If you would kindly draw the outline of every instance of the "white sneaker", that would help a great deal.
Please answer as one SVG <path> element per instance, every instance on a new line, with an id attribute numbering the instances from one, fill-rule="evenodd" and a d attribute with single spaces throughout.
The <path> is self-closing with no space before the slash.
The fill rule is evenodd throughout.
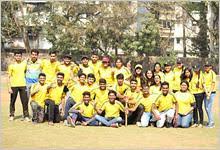
<path id="1" fill-rule="evenodd" d="M 13 121 L 14 120 L 14 116 L 10 116 L 9 121 Z"/>
<path id="2" fill-rule="evenodd" d="M 64 121 L 63 125 L 66 126 L 68 126 L 69 125 L 67 121 L 68 120 L 64 120 Z"/>
<path id="3" fill-rule="evenodd" d="M 24 121 L 28 122 L 32 121 L 28 118 L 30 117 L 26 117 L 25 116 Z"/>
<path id="4" fill-rule="evenodd" d="M 139 127 L 141 127 L 141 122 L 136 122 L 136 125 Z"/>

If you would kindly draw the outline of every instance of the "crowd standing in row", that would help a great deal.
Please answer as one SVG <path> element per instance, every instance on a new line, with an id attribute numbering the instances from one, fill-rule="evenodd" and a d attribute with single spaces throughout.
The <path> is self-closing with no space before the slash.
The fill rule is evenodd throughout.
<path id="1" fill-rule="evenodd" d="M 160 63 L 155 63 L 153 70 L 148 69 L 144 73 L 142 64 L 136 64 L 132 73 L 131 65 L 124 66 L 121 58 L 117 58 L 112 68 L 109 56 L 103 56 L 101 60 L 96 52 L 92 52 L 91 59 L 87 56 L 83 56 L 79 65 L 73 62 L 70 55 L 65 55 L 62 62 L 58 62 L 56 52 L 50 51 L 50 59 L 38 59 L 39 52 L 33 49 L 30 56 L 27 60 L 23 60 L 21 52 L 14 52 L 14 62 L 8 66 L 8 71 L 9 79 L 8 84 L 8 88 L 10 95 L 10 121 L 14 121 L 15 107 L 15 103 L 18 92 L 22 103 L 24 120 L 36 123 L 40 123 L 48 120 L 49 125 L 63 121 L 65 125 L 74 127 L 78 123 L 85 126 L 90 125 L 95 126 L 106 125 L 104 126 L 118 127 L 124 124 L 135 124 L 140 127 L 155 126 L 160 128 L 164 126 L 169 127 L 204 127 L 203 100 L 208 119 L 207 127 L 214 128 L 214 121 L 212 109 L 214 100 L 216 93 L 216 73 L 212 70 L 212 66 L 207 63 L 204 66 L 204 72 L 199 65 L 189 67 L 185 67 L 179 58 L 174 67 L 168 62 L 164 64 L 164 71 Z M 30 121 L 28 107 L 29 101 L 33 113 Z"/>

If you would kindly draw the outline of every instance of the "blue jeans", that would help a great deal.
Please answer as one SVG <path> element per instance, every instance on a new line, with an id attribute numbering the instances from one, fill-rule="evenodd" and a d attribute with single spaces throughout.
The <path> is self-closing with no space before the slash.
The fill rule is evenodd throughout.
<path id="1" fill-rule="evenodd" d="M 72 99 L 74 98 L 68 97 L 68 99 L 66 101 L 64 115 L 64 119 L 67 119 L 67 117 L 69 114 L 69 112 L 68 112 L 72 106 L 76 104 L 76 102 Z"/>
<path id="2" fill-rule="evenodd" d="M 188 128 L 192 120 L 192 116 L 194 116 L 190 113 L 191 114 L 185 115 L 178 114 L 178 117 L 177 126 L 179 126 L 184 128 Z"/>
<path id="3" fill-rule="evenodd" d="M 143 127 L 147 127 L 149 123 L 151 116 L 152 118 L 152 113 L 150 112 L 144 112 L 141 118 L 141 126 Z"/>
<path id="4" fill-rule="evenodd" d="M 90 118 L 83 116 L 79 113 L 70 113 L 71 118 L 76 121 L 85 122 L 89 121 L 88 125 L 91 126 L 97 126 L 98 124 L 98 123 L 95 118 L 91 119 L 93 118 Z"/>
<path id="5" fill-rule="evenodd" d="M 106 118 L 99 115 L 95 115 L 95 119 L 97 120 L 106 126 L 111 126 L 113 124 L 117 123 L 121 123 L 122 122 L 122 118 L 121 117 L 117 117 L 112 119 Z"/>
<path id="6" fill-rule="evenodd" d="M 211 93 L 210 97 L 208 100 L 206 95 L 204 100 L 205 108 L 208 118 L 208 124 L 210 124 L 214 123 L 213 113 L 212 112 L 212 108 L 214 101 L 214 100 L 216 93 Z"/>

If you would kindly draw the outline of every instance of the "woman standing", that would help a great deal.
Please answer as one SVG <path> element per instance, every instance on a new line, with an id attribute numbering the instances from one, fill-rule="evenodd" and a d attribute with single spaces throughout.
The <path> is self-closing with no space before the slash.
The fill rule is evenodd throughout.
<path id="1" fill-rule="evenodd" d="M 179 58 L 176 63 L 176 67 L 174 67 L 173 71 L 174 75 L 174 79 L 173 90 L 174 93 L 180 90 L 181 77 L 180 77 L 184 69 L 184 66 L 181 60 Z"/>
<path id="2" fill-rule="evenodd" d="M 179 91 L 175 93 L 175 97 L 177 101 L 178 105 L 178 116 L 177 120 L 174 120 L 175 126 L 178 126 L 183 128 L 187 128 L 189 127 L 192 120 L 192 116 L 193 116 L 192 112 L 195 107 L 195 100 L 193 95 L 188 91 L 189 85 L 188 81 L 184 80 L 182 81 L 181 82 L 180 87 L 181 87 L 180 91 Z"/>
<path id="3" fill-rule="evenodd" d="M 156 62 L 154 65 L 154 72 L 153 70 L 154 74 L 155 75 L 159 75 L 161 79 L 161 82 L 165 81 L 164 80 L 164 73 L 162 72 L 161 65 L 159 62 Z"/>
<path id="4" fill-rule="evenodd" d="M 137 81 L 137 85 L 138 89 L 141 89 L 142 86 L 145 85 L 145 81 L 142 69 L 143 69 L 142 65 L 141 64 L 137 64 L 135 67 L 134 74 L 133 72 L 133 77 L 131 78 L 135 78 Z"/>

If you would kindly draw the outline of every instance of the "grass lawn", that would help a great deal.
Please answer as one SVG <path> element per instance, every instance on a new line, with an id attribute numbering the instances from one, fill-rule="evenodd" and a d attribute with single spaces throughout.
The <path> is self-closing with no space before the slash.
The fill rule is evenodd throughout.
<path id="1" fill-rule="evenodd" d="M 1 136 L 2 148 L 6 149 L 13 148 L 13 149 L 24 148 L 31 149 L 29 148 L 43 149 L 47 148 L 66 149 L 135 149 L 150 149 L 154 148 L 159 149 L 217 149 L 218 145 L 219 121 L 219 104 L 218 99 L 220 95 L 217 93 L 214 105 L 215 119 L 216 123 L 215 128 L 211 129 L 207 128 L 191 128 L 187 129 L 177 128 L 162 128 L 160 129 L 151 127 L 145 128 L 139 128 L 133 125 L 131 126 L 118 128 L 96 127 L 84 127 L 78 126 L 74 128 L 67 127 L 60 123 L 53 126 L 50 126 L 46 123 L 34 125 L 30 122 L 26 122 L 20 121 L 19 116 L 22 115 L 21 103 L 19 98 L 16 103 L 16 111 L 15 115 L 19 118 L 12 122 L 8 122 L 9 106 L 9 97 L 5 82 L 6 78 L 2 75 L 1 80 L 1 121 L 2 125 Z M 204 110 L 205 121 L 207 121 L 206 113 Z"/>

